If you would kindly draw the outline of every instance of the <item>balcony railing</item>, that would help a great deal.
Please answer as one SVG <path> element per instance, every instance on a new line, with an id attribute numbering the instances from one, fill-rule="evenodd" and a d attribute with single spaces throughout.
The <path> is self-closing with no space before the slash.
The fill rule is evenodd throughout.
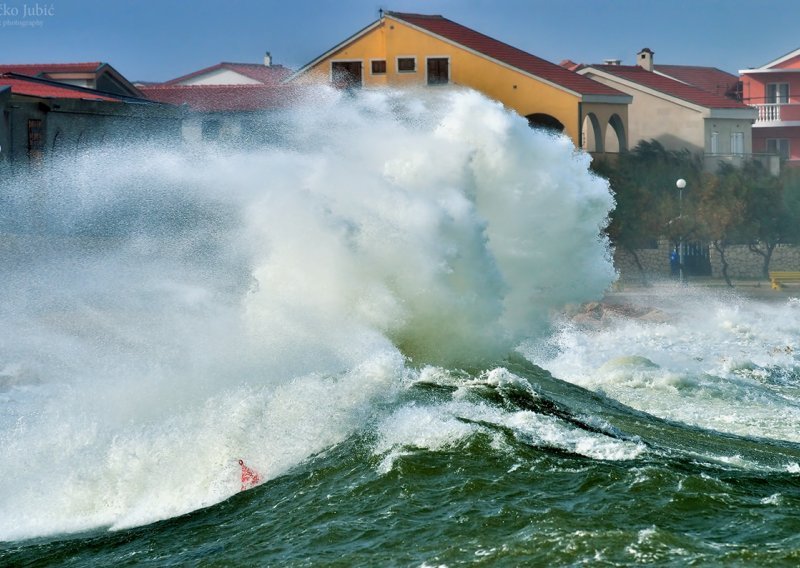
<path id="1" fill-rule="evenodd" d="M 792 103 L 772 103 L 768 104 L 761 104 L 751 105 L 758 110 L 758 116 L 754 126 L 759 126 L 768 124 L 773 125 L 777 125 L 775 123 L 800 121 L 800 104 Z"/>

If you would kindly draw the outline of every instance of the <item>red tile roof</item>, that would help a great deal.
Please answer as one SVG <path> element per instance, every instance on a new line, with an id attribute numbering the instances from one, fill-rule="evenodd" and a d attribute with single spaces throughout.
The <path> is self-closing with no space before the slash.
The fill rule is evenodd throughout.
<path id="1" fill-rule="evenodd" d="M 662 73 L 680 81 L 721 96 L 728 96 L 729 93 L 735 93 L 739 80 L 738 76 L 734 75 L 713 67 L 674 65 L 655 65 L 655 71 Z"/>
<path id="2" fill-rule="evenodd" d="M 165 82 L 164 85 L 176 85 L 193 78 L 222 69 L 233 71 L 264 84 L 270 85 L 274 85 L 279 83 L 291 74 L 291 70 L 280 65 L 274 65 L 268 66 L 261 64 L 221 62 L 221 63 L 211 66 Z"/>
<path id="3" fill-rule="evenodd" d="M 12 94 L 42 98 L 82 99 L 87 100 L 112 101 L 117 102 L 120 100 L 111 96 L 96 94 L 86 89 L 73 88 L 66 84 L 61 84 L 57 85 L 53 82 L 46 82 L 28 78 L 24 76 L 6 73 L 0 75 L 0 86 L 11 86 Z"/>
<path id="4" fill-rule="evenodd" d="M 264 110 L 287 107 L 298 96 L 298 88 L 294 86 L 256 85 L 175 85 L 163 84 L 141 86 L 140 89 L 146 97 L 151 100 L 178 105 L 186 104 L 195 111 L 249 111 Z"/>
<path id="5" fill-rule="evenodd" d="M 571 71 L 576 71 L 582 68 L 582 64 L 576 63 L 569 59 L 565 59 L 560 62 L 559 65 L 560 66 Z"/>
<path id="6" fill-rule="evenodd" d="M 582 95 L 606 95 L 619 96 L 623 94 L 614 89 L 495 39 L 485 35 L 438 15 L 427 15 L 392 12 L 384 12 L 387 16 L 417 27 L 493 59 Z"/>
<path id="7" fill-rule="evenodd" d="M 706 108 L 747 109 L 752 108 L 743 103 L 712 93 L 691 85 L 686 84 L 674 79 L 648 71 L 639 66 L 609 65 L 591 65 L 590 67 L 663 93 Z"/>
<path id="8" fill-rule="evenodd" d="M 37 76 L 52 73 L 94 73 L 105 64 L 101 62 L 88 62 L 86 63 L 64 63 L 42 64 L 0 64 L 0 73 L 15 73 L 32 76 Z"/>

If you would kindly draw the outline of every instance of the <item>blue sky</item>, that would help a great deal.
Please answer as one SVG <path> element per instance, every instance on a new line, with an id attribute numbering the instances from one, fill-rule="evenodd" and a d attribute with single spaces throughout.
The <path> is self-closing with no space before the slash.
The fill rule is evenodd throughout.
<path id="1" fill-rule="evenodd" d="M 132 80 L 167 80 L 222 61 L 261 62 L 265 51 L 271 51 L 274 61 L 296 69 L 376 19 L 379 9 L 439 14 L 556 63 L 567 58 L 580 62 L 598 62 L 611 57 L 632 65 L 635 53 L 645 46 L 654 51 L 656 63 L 714 66 L 730 72 L 763 64 L 800 47 L 800 0 L 394 0 L 386 3 L 378 0 L 52 0 L 0 0 L 0 63 L 106 61 Z M 40 13 L 24 16 L 25 10 Z"/>

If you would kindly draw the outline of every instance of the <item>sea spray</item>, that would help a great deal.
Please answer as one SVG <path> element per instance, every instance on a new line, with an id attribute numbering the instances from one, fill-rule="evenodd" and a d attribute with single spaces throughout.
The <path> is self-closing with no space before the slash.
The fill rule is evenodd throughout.
<path id="1" fill-rule="evenodd" d="M 425 93 L 367 92 L 353 96 L 325 89 L 279 118 L 282 128 L 272 145 L 246 149 L 217 145 L 180 149 L 157 146 L 97 148 L 49 164 L 46 173 L 20 176 L 3 184 L 1 225 L 4 278 L 0 286 L 0 393 L 4 410 L 0 419 L 0 538 L 9 539 L 102 527 L 120 528 L 157 521 L 218 502 L 238 491 L 237 460 L 243 457 L 269 481 L 371 422 L 415 368 L 427 363 L 456 367 L 487 364 L 504 355 L 523 338 L 540 335 L 548 328 L 550 310 L 599 295 L 615 277 L 602 229 L 613 202 L 606 183 L 587 172 L 588 158 L 563 137 L 529 129 L 524 119 L 471 91 L 443 89 Z"/>
<path id="2" fill-rule="evenodd" d="M 644 301 L 642 314 L 659 308 L 660 317 L 655 319 L 617 316 L 608 318 L 601 327 L 581 325 L 578 321 L 566 319 L 546 341 L 526 343 L 520 350 L 531 360 L 561 379 L 601 393 L 632 407 L 662 418 L 706 429 L 760 439 L 800 442 L 797 426 L 800 418 L 800 301 L 766 297 L 766 301 L 749 300 L 732 292 L 720 293 L 712 288 L 663 286 L 651 288 L 640 300 L 635 293 L 628 296 L 628 313 L 637 313 L 631 307 Z"/>

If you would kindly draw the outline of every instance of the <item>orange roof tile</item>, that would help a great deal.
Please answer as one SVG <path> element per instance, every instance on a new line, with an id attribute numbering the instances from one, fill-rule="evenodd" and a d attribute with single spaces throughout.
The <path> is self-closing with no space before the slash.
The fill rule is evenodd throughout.
<path id="1" fill-rule="evenodd" d="M 683 100 L 687 102 L 708 108 L 743 109 L 750 109 L 750 107 L 732 99 L 706 91 L 702 89 L 656 73 L 648 71 L 639 66 L 611 65 L 590 65 L 589 67 L 621 78 Z"/>
<path id="2" fill-rule="evenodd" d="M 215 112 L 228 111 L 247 111 L 266 110 L 288 106 L 296 97 L 298 93 L 298 88 L 294 86 L 260 85 L 177 85 L 162 84 L 140 86 L 144 95 L 151 100 L 178 105 L 185 104 L 194 110 Z"/>
<path id="3" fill-rule="evenodd" d="M 713 67 L 678 65 L 655 65 L 655 71 L 662 73 L 680 81 L 721 96 L 725 96 L 736 91 L 739 80 L 738 76 L 734 75 Z"/>
<path id="4" fill-rule="evenodd" d="M 0 76 L 0 86 L 10 86 L 13 94 L 20 95 L 43 98 L 51 98 L 74 99 L 109 101 L 117 102 L 120 100 L 112 96 L 96 94 L 90 90 L 76 87 L 74 88 L 66 84 L 57 84 L 54 82 L 41 81 L 21 75 L 10 73 L 2 73 Z"/>

